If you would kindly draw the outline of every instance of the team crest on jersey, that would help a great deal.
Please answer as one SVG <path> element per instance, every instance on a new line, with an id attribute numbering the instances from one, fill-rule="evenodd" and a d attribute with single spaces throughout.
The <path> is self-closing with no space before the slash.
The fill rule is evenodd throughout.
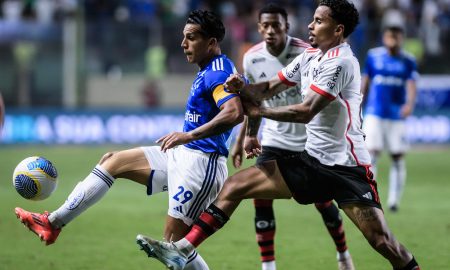
<path id="1" fill-rule="evenodd" d="M 253 64 L 261 62 L 265 62 L 266 58 L 262 57 L 260 58 L 256 58 L 252 59 L 251 63 L 252 61 L 252 65 Z"/>
<path id="2" fill-rule="evenodd" d="M 312 73 L 314 82 L 315 81 L 317 81 L 317 77 L 323 72 L 324 68 L 324 66 L 319 66 L 321 67 L 317 68 L 314 67 Z"/>

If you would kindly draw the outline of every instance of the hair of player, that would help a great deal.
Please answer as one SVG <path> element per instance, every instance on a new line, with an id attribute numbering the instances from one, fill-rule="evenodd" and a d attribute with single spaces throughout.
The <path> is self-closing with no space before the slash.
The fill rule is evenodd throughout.
<path id="1" fill-rule="evenodd" d="M 346 0 L 322 0 L 319 2 L 319 6 L 323 5 L 329 7 L 331 10 L 331 17 L 339 24 L 344 24 L 344 38 L 348 37 L 355 29 L 359 22 L 359 14 L 353 3 Z"/>
<path id="2" fill-rule="evenodd" d="M 288 15 L 286 10 L 282 7 L 275 3 L 269 3 L 259 10 L 258 18 L 260 21 L 262 13 L 263 14 L 281 14 L 284 19 L 285 19 L 286 23 L 288 19 Z"/>
<path id="3" fill-rule="evenodd" d="M 204 10 L 193 10 L 189 15 L 186 24 L 196 24 L 201 27 L 201 31 L 204 36 L 208 38 L 215 38 L 218 42 L 222 41 L 225 35 L 225 28 L 220 18 L 214 13 L 210 11 Z"/>

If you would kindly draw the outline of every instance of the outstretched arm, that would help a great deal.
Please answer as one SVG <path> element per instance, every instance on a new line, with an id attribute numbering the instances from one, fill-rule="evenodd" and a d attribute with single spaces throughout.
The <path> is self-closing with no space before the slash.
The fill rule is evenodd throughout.
<path id="1" fill-rule="evenodd" d="M 412 114 L 413 110 L 414 110 L 417 91 L 416 81 L 412 80 L 408 80 L 406 84 L 407 92 L 406 102 L 401 109 L 401 115 L 404 119 L 405 118 Z"/>
<path id="2" fill-rule="evenodd" d="M 227 90 L 231 92 L 238 93 L 245 99 L 256 101 L 260 101 L 271 97 L 282 91 L 287 89 L 289 87 L 283 83 L 277 75 L 273 77 L 268 81 L 254 84 L 246 84 L 244 79 L 242 75 L 238 74 L 231 74 L 228 78 L 224 85 Z"/>
<path id="3" fill-rule="evenodd" d="M 174 132 L 162 137 L 156 141 L 161 144 L 161 150 L 164 151 L 178 145 L 185 144 L 195 140 L 209 137 L 220 134 L 232 128 L 243 120 L 244 117 L 242 105 L 239 97 L 235 97 L 222 104 L 220 108 L 221 110 L 211 121 L 189 132 Z"/>
<path id="4" fill-rule="evenodd" d="M 258 116 L 267 118 L 278 121 L 286 122 L 290 122 L 309 123 L 313 117 L 329 104 L 331 101 L 327 98 L 311 90 L 302 103 L 293 105 L 276 107 L 272 108 L 262 107 L 258 107 L 252 104 L 248 103 L 244 104 L 247 114 L 251 116 Z"/>

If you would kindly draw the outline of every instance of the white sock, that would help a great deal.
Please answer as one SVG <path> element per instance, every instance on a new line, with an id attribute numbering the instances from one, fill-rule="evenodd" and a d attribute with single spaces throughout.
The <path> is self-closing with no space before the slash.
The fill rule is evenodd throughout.
<path id="1" fill-rule="evenodd" d="M 338 261 L 342 261 L 351 256 L 350 255 L 350 254 L 348 250 L 347 250 L 343 252 L 337 252 L 337 259 Z"/>
<path id="2" fill-rule="evenodd" d="M 207 264 L 204 260 L 196 250 L 194 250 L 188 257 L 187 263 L 184 269 L 187 270 L 209 270 L 209 268 Z"/>
<path id="3" fill-rule="evenodd" d="M 115 179 L 104 169 L 98 164 L 89 175 L 81 182 L 79 182 L 68 197 L 64 204 L 58 209 L 50 214 L 48 218 L 51 224 L 56 228 L 60 228 L 65 225 L 78 216 L 103 197 L 112 185 Z"/>
<path id="4" fill-rule="evenodd" d="M 195 251 L 195 247 L 185 238 L 182 238 L 182 239 L 176 242 L 174 242 L 174 244 L 183 254 L 187 256 L 191 254 Z"/>
<path id="5" fill-rule="evenodd" d="M 388 204 L 388 206 L 398 205 L 400 201 L 402 195 L 405 182 L 406 178 L 406 169 L 405 162 L 402 158 L 401 160 L 392 161 L 390 170 L 389 181 Z"/>
<path id="6" fill-rule="evenodd" d="M 263 262 L 262 263 L 262 270 L 276 270 L 276 263 L 274 259 L 273 261 Z"/>

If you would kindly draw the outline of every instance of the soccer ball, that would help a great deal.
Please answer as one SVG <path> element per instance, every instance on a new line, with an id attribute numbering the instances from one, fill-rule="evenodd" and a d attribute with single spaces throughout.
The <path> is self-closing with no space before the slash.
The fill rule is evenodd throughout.
<path id="1" fill-rule="evenodd" d="M 18 164 L 13 173 L 13 184 L 17 192 L 26 199 L 38 201 L 48 198 L 53 193 L 57 186 L 57 170 L 50 161 L 42 157 L 37 156 L 33 156 L 25 159 Z"/>

